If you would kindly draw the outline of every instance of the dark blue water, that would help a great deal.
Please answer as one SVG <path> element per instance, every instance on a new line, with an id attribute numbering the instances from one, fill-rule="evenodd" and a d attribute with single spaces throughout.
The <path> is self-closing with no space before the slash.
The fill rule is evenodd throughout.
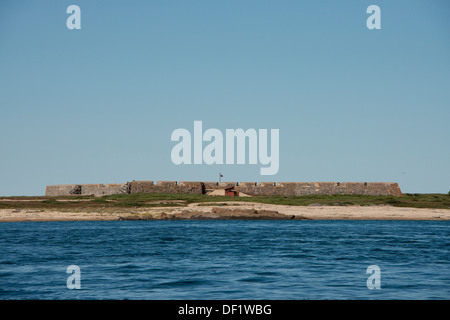
<path id="1" fill-rule="evenodd" d="M 0 299 L 450 299 L 450 223 L 442 221 L 110 221 L 106 222 L 32 222 L 0 224 Z M 66 272 L 68 265 L 79 265 L 81 272 L 80 278 L 81 290 L 68 290 L 66 283 L 69 276 Z M 379 265 L 381 273 L 380 289 L 368 290 L 366 269 L 370 265 Z"/>

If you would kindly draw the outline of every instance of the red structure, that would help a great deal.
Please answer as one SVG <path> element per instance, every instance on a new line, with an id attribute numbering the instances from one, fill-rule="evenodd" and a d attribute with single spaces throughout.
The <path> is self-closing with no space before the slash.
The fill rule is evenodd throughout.
<path id="1" fill-rule="evenodd" d="M 237 196 L 240 194 L 236 191 L 232 189 L 235 187 L 227 187 L 229 188 L 225 188 L 225 196 Z"/>

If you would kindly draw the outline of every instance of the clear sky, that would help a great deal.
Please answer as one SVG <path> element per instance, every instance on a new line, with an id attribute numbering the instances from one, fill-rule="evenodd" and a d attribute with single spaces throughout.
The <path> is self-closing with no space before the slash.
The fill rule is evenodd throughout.
<path id="1" fill-rule="evenodd" d="M 403 192 L 432 193 L 447 193 L 450 189 L 450 1 L 324 0 L 320 1 L 230 0 L 87 1 L 83 0 L 51 1 L 1 0 L 0 9 L 0 195 L 42 195 L 49 184 L 119 183 L 135 180 L 173 180 L 216 181 L 221 171 L 224 181 L 369 181 L 398 182 Z M 185 128 L 193 132 L 193 120 L 202 120 L 204 129 L 280 129 L 280 168 L 275 176 L 260 176 L 260 165 L 174 165 L 171 160 L 171 151 L 176 143 L 169 139 L 176 128 Z M 81 30 L 68 30 L 66 8 L 73 3 L 81 8 Z M 366 8 L 373 3 L 381 8 L 381 30 L 368 30 Z"/>

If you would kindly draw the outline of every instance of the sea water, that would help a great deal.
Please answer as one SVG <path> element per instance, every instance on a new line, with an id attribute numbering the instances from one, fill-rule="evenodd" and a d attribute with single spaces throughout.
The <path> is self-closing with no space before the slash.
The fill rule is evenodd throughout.
<path id="1" fill-rule="evenodd" d="M 245 299 L 280 299 L 284 300 L 313 299 L 450 299 L 450 221 L 376 221 L 314 220 L 309 221 L 97 221 L 75 222 L 22 222 L 0 223 L 0 299 Z M 370 289 L 368 266 L 379 266 L 378 287 Z M 70 289 L 68 279 L 74 275 L 66 269 L 74 265 L 79 267 L 78 280 L 79 289 Z"/>

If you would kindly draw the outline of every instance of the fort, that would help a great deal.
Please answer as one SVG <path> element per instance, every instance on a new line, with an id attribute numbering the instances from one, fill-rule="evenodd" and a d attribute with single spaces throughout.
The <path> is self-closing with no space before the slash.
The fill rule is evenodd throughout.
<path id="1" fill-rule="evenodd" d="M 206 182 L 184 181 L 148 181 L 130 181 L 132 182 L 109 184 L 79 184 L 57 185 L 50 185 L 46 187 L 46 196 L 87 195 L 100 196 L 116 194 L 153 193 L 186 194 L 206 194 L 212 191 L 217 190 L 232 189 L 237 194 L 240 192 L 252 196 L 288 196 L 348 194 L 357 195 L 382 195 L 403 196 L 398 183 L 386 182 L 258 182 L 220 182 Z"/>

